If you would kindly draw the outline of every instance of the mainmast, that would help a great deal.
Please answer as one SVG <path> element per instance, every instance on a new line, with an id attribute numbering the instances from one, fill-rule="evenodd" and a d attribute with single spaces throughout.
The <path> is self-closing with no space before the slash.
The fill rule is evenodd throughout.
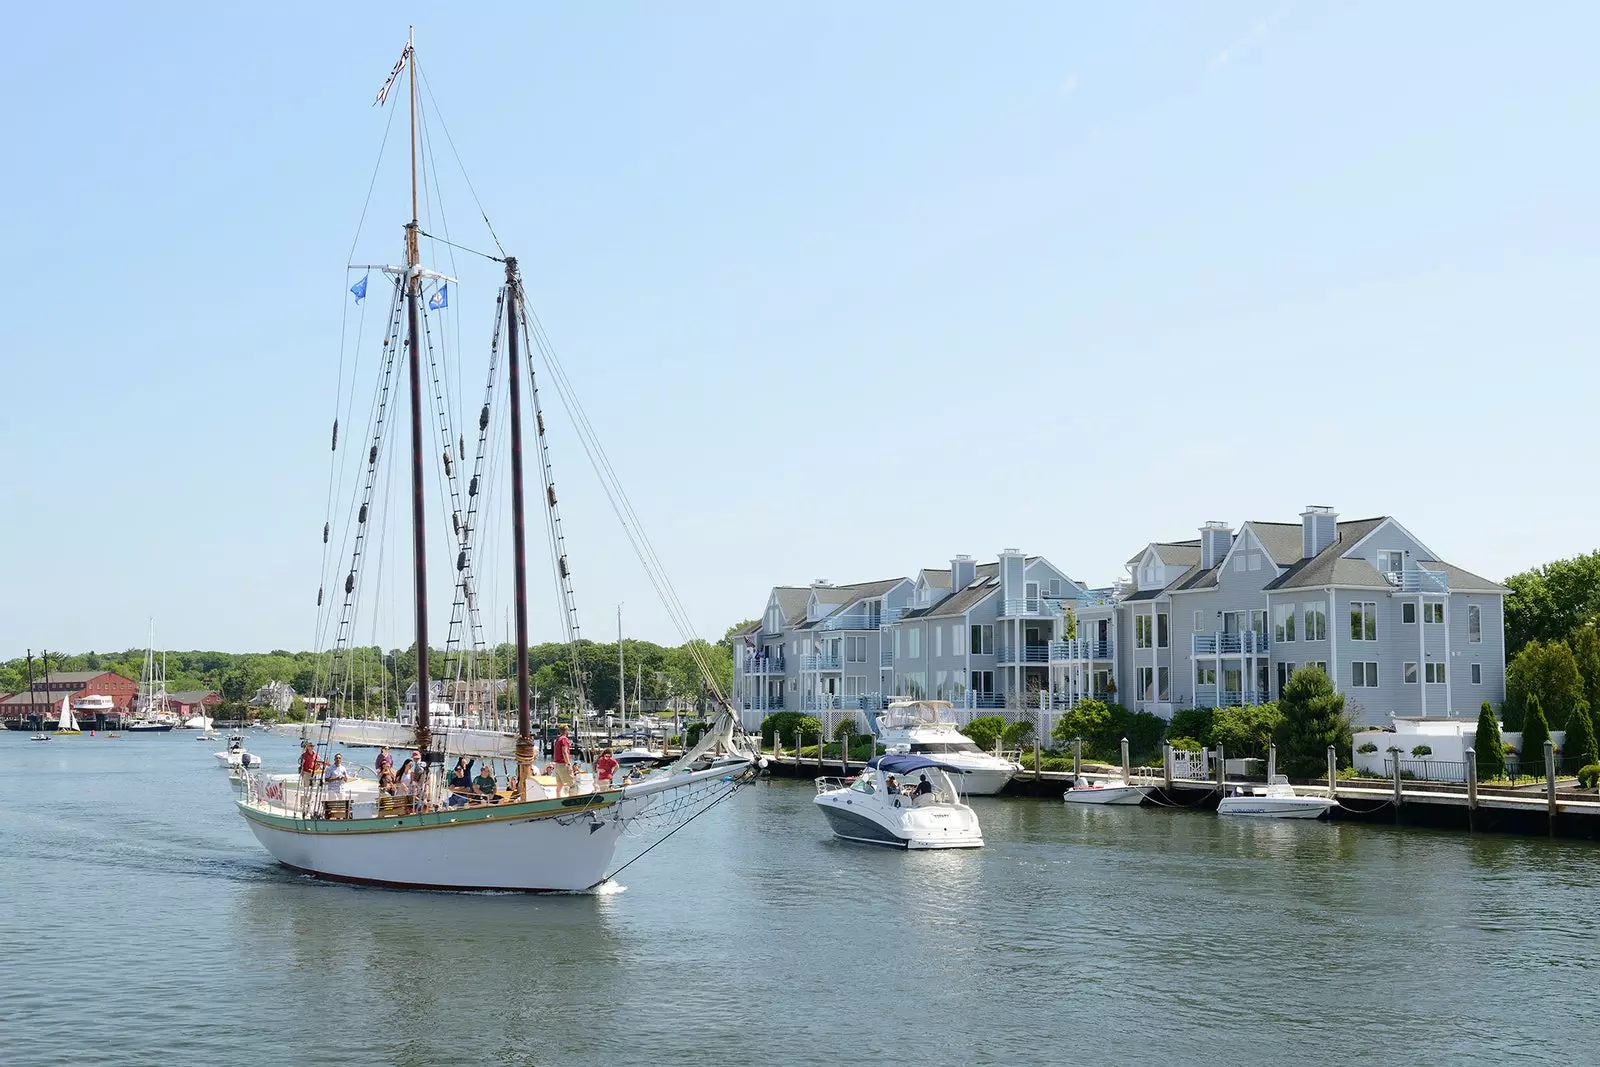
<path id="1" fill-rule="evenodd" d="M 427 753 L 431 746 L 430 711 L 431 693 L 427 620 L 427 590 L 422 401 L 420 362 L 421 337 L 420 314 L 421 269 L 418 247 L 417 170 L 416 132 L 418 106 L 413 28 L 408 33 L 407 55 L 410 69 L 411 166 L 412 218 L 405 228 L 407 267 L 406 296 L 408 327 L 407 343 L 411 424 L 412 509 L 415 595 L 415 626 L 417 657 L 417 709 L 414 728 L 417 748 Z"/>
<path id="2" fill-rule="evenodd" d="M 514 597 L 518 730 L 515 752 L 518 769 L 518 788 L 521 798 L 527 799 L 533 778 L 533 749 L 529 686 L 528 621 L 526 582 L 526 537 L 525 533 L 520 380 L 520 287 L 515 256 L 505 259 L 509 368 L 508 379 L 511 452 L 512 523 L 514 566 Z"/>

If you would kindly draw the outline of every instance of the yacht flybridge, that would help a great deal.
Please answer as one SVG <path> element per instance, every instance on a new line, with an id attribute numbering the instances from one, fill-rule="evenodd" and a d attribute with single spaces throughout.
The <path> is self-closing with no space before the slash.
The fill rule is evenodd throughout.
<path id="1" fill-rule="evenodd" d="M 970 795 L 993 795 L 998 793 L 1021 768 L 1016 762 L 985 752 L 961 732 L 953 707 L 949 702 L 933 700 L 895 700 L 876 719 L 878 740 L 888 751 L 931 757 L 949 766 L 957 774 L 962 793 Z"/>
<path id="2" fill-rule="evenodd" d="M 368 406 L 341 408 L 371 411 L 365 435 L 346 435 L 342 454 L 338 420 L 332 430 L 333 484 L 355 487 L 356 500 L 330 502 L 322 534 L 324 583 L 317 593 L 319 649 L 317 696 L 327 699 L 328 717 L 303 733 L 302 773 L 284 777 L 243 768 L 234 778 L 237 808 L 260 843 L 282 864 L 317 877 L 394 887 L 463 890 L 582 891 L 608 878 L 623 829 L 644 817 L 663 832 L 692 818 L 748 780 L 757 760 L 735 734 L 735 717 L 698 645 L 685 644 L 723 710 L 697 746 L 651 778 L 619 787 L 568 774 L 570 767 L 537 768 L 530 697 L 523 446 L 523 395 L 533 403 L 541 491 L 531 504 L 542 511 L 562 620 L 576 661 L 580 652 L 573 584 L 532 358 L 536 348 L 641 562 L 686 643 L 694 632 L 526 297 L 516 258 L 505 254 L 491 228 L 480 242 L 499 254 L 470 249 L 461 234 L 436 237 L 423 230 L 418 217 L 445 218 L 436 166 L 426 166 L 428 212 L 419 212 L 418 118 L 417 57 L 409 40 L 376 101 L 382 106 L 409 67 L 411 211 L 403 230 L 404 264 L 351 265 L 357 304 L 368 296 L 368 279 L 386 277 L 387 317 L 366 335 L 382 334 Z M 350 723 L 370 716 L 367 646 L 356 635 L 379 630 L 396 568 L 384 572 L 380 540 L 368 541 L 372 526 L 386 523 L 391 510 L 378 495 L 393 483 L 399 510 L 409 503 L 410 589 L 417 709 L 403 736 L 423 770 L 391 785 L 351 780 L 329 750 L 352 735 L 388 741 L 397 723 L 379 708 L 381 725 L 357 731 Z M 495 664 L 480 623 L 479 530 L 496 531 L 495 508 L 510 517 L 510 575 L 500 574 L 514 621 L 516 734 L 467 729 L 458 716 L 433 716 L 432 681 L 440 678 L 467 708 L 478 702 Z M 465 283 L 421 264 L 424 244 L 473 268 L 481 257 L 500 266 L 481 410 L 455 395 L 462 371 L 442 364 L 434 341 L 459 363 L 458 324 L 448 319 Z M 429 641 L 429 516 L 443 514 L 444 552 L 455 592 L 443 657 Z M 451 760 L 482 762 L 470 789 L 444 775 Z M 574 736 L 585 699 L 577 670 L 566 724 Z M 476 450 L 469 460 L 465 428 L 450 421 L 463 407 L 474 412 Z M 695 762 L 719 751 L 727 756 L 698 771 Z M 510 466 L 489 461 L 504 446 Z M 409 401 L 403 414 L 393 410 L 402 391 Z"/>
<path id="3" fill-rule="evenodd" d="M 904 754 L 876 756 L 854 779 L 817 778 L 814 802 L 823 813 L 836 837 L 847 840 L 911 850 L 982 847 L 983 839 L 976 813 L 962 799 L 951 776 L 958 773 L 952 765 L 924 757 Z"/>

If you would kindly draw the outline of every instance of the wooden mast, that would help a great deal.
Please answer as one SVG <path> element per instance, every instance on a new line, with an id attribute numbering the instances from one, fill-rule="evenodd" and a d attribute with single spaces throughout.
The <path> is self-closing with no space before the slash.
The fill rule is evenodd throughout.
<path id="1" fill-rule="evenodd" d="M 520 292 L 516 257 L 507 257 L 505 261 L 509 367 L 508 380 L 511 450 L 512 526 L 513 539 L 515 640 L 517 686 L 518 730 L 515 750 L 519 799 L 527 799 L 533 779 L 533 747 L 530 702 L 526 576 L 526 537 L 525 533 L 520 368 Z"/>
<path id="2" fill-rule="evenodd" d="M 405 226 L 407 266 L 408 365 L 411 425 L 411 463 L 416 645 L 417 651 L 417 709 L 414 728 L 417 748 L 425 753 L 431 748 L 429 654 L 427 622 L 427 590 L 422 401 L 420 362 L 420 298 L 421 280 L 418 232 L 416 132 L 417 116 L 416 70 L 413 27 L 408 33 L 407 57 L 410 65 L 411 185 L 412 220 Z"/>

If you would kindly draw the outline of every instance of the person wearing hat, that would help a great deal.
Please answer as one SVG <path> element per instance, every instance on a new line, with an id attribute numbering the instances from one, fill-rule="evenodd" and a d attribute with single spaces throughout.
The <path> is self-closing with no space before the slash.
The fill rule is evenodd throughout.
<path id="1" fill-rule="evenodd" d="M 309 790 L 313 784 L 317 760 L 315 748 L 310 740 L 303 740 L 298 768 L 300 786 L 302 790 Z"/>
<path id="2" fill-rule="evenodd" d="M 558 735 L 554 742 L 552 762 L 557 782 L 556 793 L 557 797 L 570 792 L 574 783 L 574 777 L 571 756 L 572 743 L 568 734 L 568 727 L 562 724 L 558 729 Z"/>

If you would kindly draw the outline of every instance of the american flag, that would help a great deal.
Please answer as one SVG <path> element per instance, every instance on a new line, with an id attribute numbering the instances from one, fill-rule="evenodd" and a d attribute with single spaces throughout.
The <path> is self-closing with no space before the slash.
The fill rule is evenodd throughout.
<path id="1" fill-rule="evenodd" d="M 385 102 L 388 94 L 395 81 L 402 72 L 411 53 L 409 44 L 403 51 L 400 57 L 377 96 L 375 100 L 375 106 L 382 106 Z"/>

